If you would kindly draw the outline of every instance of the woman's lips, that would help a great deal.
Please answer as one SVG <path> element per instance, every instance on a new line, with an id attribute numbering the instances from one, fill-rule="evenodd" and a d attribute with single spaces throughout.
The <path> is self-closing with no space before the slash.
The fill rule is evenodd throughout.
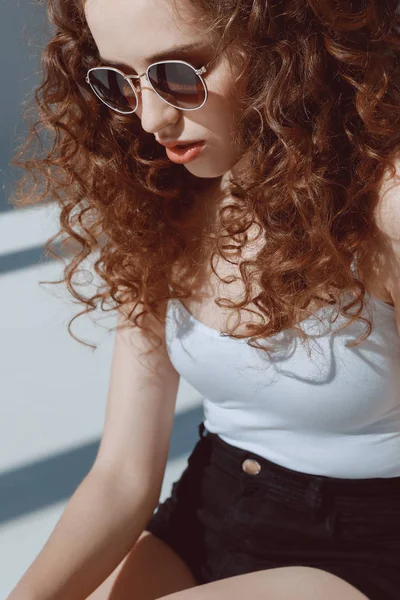
<path id="1" fill-rule="evenodd" d="M 166 148 L 166 153 L 169 159 L 173 162 L 177 164 L 185 164 L 195 159 L 200 153 L 203 149 L 205 144 L 205 140 L 186 145 L 183 147 L 175 146 L 170 148 Z"/>

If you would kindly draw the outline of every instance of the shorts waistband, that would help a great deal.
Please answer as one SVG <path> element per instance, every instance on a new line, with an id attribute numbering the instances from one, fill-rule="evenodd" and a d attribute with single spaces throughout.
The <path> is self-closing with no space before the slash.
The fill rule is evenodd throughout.
<path id="1" fill-rule="evenodd" d="M 398 494 L 400 499 L 400 477 L 390 478 L 374 478 L 352 479 L 331 477 L 323 475 L 311 474 L 293 470 L 273 462 L 252 452 L 228 444 L 216 434 L 207 431 L 202 421 L 198 427 L 200 439 L 206 444 L 210 444 L 216 451 L 210 453 L 210 460 L 225 470 L 229 470 L 232 476 L 249 477 L 244 468 L 248 465 L 257 467 L 252 478 L 260 483 L 275 481 L 284 487 L 286 482 L 288 488 L 309 491 L 314 489 L 317 494 L 323 490 L 338 496 L 344 496 L 365 498 L 366 497 L 383 498 L 389 494 L 392 498 Z M 245 461 L 251 462 L 244 465 Z"/>

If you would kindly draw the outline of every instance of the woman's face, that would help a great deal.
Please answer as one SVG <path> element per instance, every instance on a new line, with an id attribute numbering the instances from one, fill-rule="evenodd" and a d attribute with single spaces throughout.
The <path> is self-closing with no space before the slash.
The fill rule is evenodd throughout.
<path id="1" fill-rule="evenodd" d="M 86 19 L 104 65 L 116 65 L 127 74 L 143 73 L 152 61 L 151 57 L 162 52 L 166 60 L 174 58 L 187 61 L 196 68 L 206 65 L 215 55 L 217 39 L 196 27 L 196 17 L 193 6 L 186 0 L 178 0 L 176 12 L 170 0 L 87 0 L 85 7 Z M 141 77 L 141 92 L 136 113 L 144 130 L 154 135 L 157 141 L 169 139 L 187 141 L 205 141 L 205 146 L 197 158 L 183 166 L 194 175 L 201 178 L 215 178 L 225 176 L 238 161 L 240 153 L 233 143 L 232 133 L 240 113 L 240 107 L 235 95 L 236 68 L 230 65 L 225 52 L 210 66 L 210 70 L 203 76 L 208 90 L 208 99 L 201 109 L 190 111 L 181 111 L 164 102 L 152 89 L 145 77 Z M 172 56 L 168 50 L 184 44 L 199 44 L 199 48 L 191 52 Z"/>

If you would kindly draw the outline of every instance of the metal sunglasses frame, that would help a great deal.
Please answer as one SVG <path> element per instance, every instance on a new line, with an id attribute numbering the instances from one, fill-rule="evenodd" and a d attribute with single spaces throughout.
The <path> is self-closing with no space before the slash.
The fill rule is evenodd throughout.
<path id="1" fill-rule="evenodd" d="M 103 103 L 111 109 L 121 114 L 132 114 L 136 112 L 139 105 L 139 99 L 134 86 L 131 80 L 136 79 L 140 80 L 145 74 L 148 82 L 157 95 L 165 102 L 176 109 L 184 111 L 191 111 L 200 109 L 206 103 L 208 96 L 208 92 L 207 87 L 202 75 L 208 71 L 210 65 L 217 59 L 227 46 L 227 45 L 219 52 L 205 65 L 199 69 L 195 69 L 195 67 L 186 61 L 175 59 L 177 60 L 169 60 L 159 61 L 150 65 L 142 75 L 127 75 L 117 67 L 105 66 L 94 67 L 88 70 L 85 80 L 88 83 L 95 94 Z M 165 64 L 168 63 L 176 63 L 185 64 L 193 70 L 200 80 L 203 86 L 205 93 L 205 97 L 203 102 L 200 106 L 193 108 L 184 108 L 178 107 L 172 104 L 165 99 L 160 94 L 150 81 L 148 73 L 151 68 L 160 64 Z M 89 76 L 90 72 L 97 70 L 103 70 L 105 69 L 112 70 L 118 73 L 127 81 L 131 88 L 136 99 L 136 106 L 134 110 L 130 111 L 122 111 L 111 106 L 99 95 L 91 84 Z"/>

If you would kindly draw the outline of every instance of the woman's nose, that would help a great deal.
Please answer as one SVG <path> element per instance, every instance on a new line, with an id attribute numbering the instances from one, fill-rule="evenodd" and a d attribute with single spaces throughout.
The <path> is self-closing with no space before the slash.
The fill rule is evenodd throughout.
<path id="1" fill-rule="evenodd" d="M 141 120 L 141 125 L 146 132 L 154 134 L 161 130 L 168 125 L 177 121 L 180 117 L 181 111 L 164 101 L 151 87 L 146 78 L 142 78 L 141 92 L 139 92 L 139 105 L 137 111 L 138 116 Z"/>

